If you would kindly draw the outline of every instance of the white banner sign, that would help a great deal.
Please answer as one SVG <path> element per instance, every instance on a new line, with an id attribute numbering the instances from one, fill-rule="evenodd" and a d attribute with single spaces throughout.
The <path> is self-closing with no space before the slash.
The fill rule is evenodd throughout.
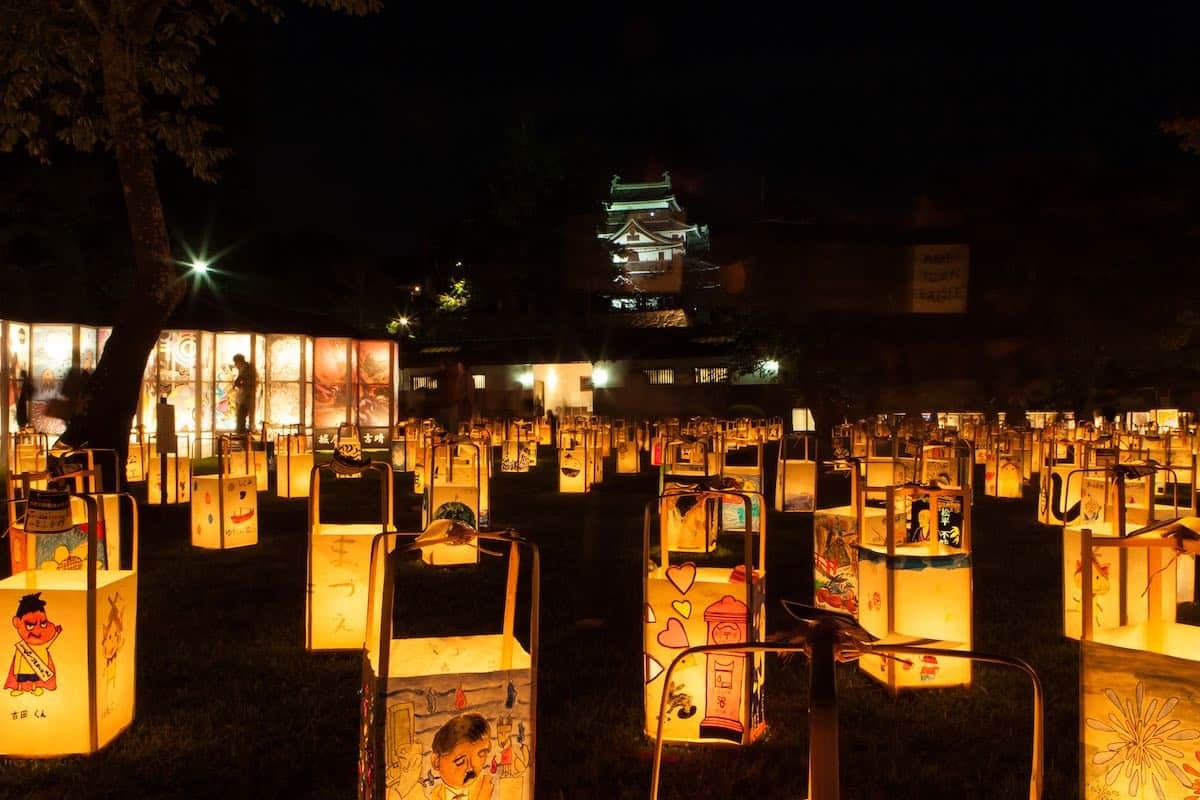
<path id="1" fill-rule="evenodd" d="M 970 252 L 969 244 L 949 244 L 945 245 L 917 245 L 912 248 L 912 266 L 911 275 L 912 295 L 911 312 L 916 313 L 965 313 L 967 309 L 968 283 Z"/>

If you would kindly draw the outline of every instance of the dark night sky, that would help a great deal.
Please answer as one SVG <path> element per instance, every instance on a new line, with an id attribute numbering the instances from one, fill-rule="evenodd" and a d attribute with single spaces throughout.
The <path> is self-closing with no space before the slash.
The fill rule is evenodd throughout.
<path id="1" fill-rule="evenodd" d="M 1200 14 L 1137 11 L 1137 16 L 1100 16 L 1095 5 L 1049 14 L 1034 7 L 985 12 L 959 4 L 954 15 L 879 14 L 870 8 L 814 12 L 805 4 L 785 14 L 773 8 L 734 14 L 698 6 L 587 6 L 583 14 L 537 14 L 514 5 L 475 10 L 455 4 L 415 6 L 391 2 L 381 15 L 361 20 L 303 8 L 297 2 L 279 27 L 260 20 L 227 27 L 207 61 L 223 97 L 213 113 L 235 151 L 218 186 L 199 185 L 165 157 L 161 177 L 166 209 L 180 237 L 194 241 L 210 226 L 213 246 L 300 231 L 348 240 L 386 259 L 416 261 L 431 240 L 444 242 L 495 214 L 490 188 L 504 177 L 505 134 L 524 118 L 532 127 L 541 152 L 552 152 L 564 178 L 547 204 L 560 216 L 596 211 L 613 171 L 634 179 L 670 169 L 694 218 L 719 227 L 754 213 L 764 184 L 773 214 L 805 206 L 907 206 L 919 192 L 940 190 L 1016 155 L 1085 153 L 1147 185 L 1164 184 L 1200 170 L 1200 160 L 1182 155 L 1156 125 L 1176 112 L 1200 113 Z"/>

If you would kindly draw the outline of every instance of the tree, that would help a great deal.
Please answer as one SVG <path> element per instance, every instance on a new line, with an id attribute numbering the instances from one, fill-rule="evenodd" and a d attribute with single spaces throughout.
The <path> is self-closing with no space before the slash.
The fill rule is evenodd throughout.
<path id="1" fill-rule="evenodd" d="M 255 10 L 278 22 L 283 9 L 271 0 L 0 0 L 0 151 L 20 150 L 48 165 L 55 142 L 88 152 L 101 147 L 116 159 L 131 234 L 135 279 L 114 319 L 113 331 L 77 413 L 61 438 L 64 443 L 114 449 L 124 455 L 144 365 L 170 315 L 184 295 L 186 283 L 174 262 L 155 174 L 155 160 L 160 147 L 180 159 L 199 180 L 215 181 L 217 166 L 229 151 L 209 141 L 218 128 L 197 113 L 216 102 L 218 94 L 200 68 L 200 53 L 214 45 L 219 25 Z M 302 0 L 307 5 L 360 15 L 380 10 L 382 0 Z"/>

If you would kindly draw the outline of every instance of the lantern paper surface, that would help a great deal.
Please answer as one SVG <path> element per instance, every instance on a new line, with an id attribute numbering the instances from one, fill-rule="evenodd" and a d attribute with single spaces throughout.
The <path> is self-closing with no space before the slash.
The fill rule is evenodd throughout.
<path id="1" fill-rule="evenodd" d="M 785 512 L 811 512 L 815 510 L 816 494 L 816 462 L 797 459 L 786 459 L 779 462 L 777 473 L 775 510 Z"/>
<path id="2" fill-rule="evenodd" d="M 383 714 L 385 763 L 359 767 L 361 772 L 384 769 L 387 796 L 375 796 L 368 780 L 359 797 L 387 800 L 394 798 L 452 798 L 463 792 L 473 800 L 528 800 L 533 797 L 531 696 L 533 690 L 531 657 L 518 643 L 514 647 L 511 669 L 500 669 L 502 635 L 471 636 L 393 640 L 388 677 L 369 675 L 367 698 L 382 690 L 375 682 L 383 681 L 386 692 L 386 709 L 367 703 L 363 738 L 368 740 L 370 724 Z M 447 748 L 447 753 L 437 754 L 433 749 L 435 741 Z M 475 775 L 468 781 L 465 767 Z"/>
<path id="3" fill-rule="evenodd" d="M 666 668 L 678 652 L 694 645 L 762 640 L 763 582 L 755 580 L 753 609 L 740 599 L 746 595 L 746 583 L 729 568 L 699 567 L 689 562 L 653 570 L 647 579 L 647 602 L 643 612 L 644 633 L 645 729 L 648 736 L 655 736 Z M 716 654 L 709 656 L 691 656 L 672 673 L 663 732 L 665 741 L 718 741 L 748 743 L 760 737 L 766 728 L 762 705 L 763 659 L 761 653 L 752 656 Z"/>
<path id="4" fill-rule="evenodd" d="M 490 517 L 487 496 L 489 490 L 487 452 L 486 447 L 470 444 L 448 444 L 434 448 L 431 474 L 427 475 L 425 520 L 426 527 L 435 520 L 444 519 L 459 520 L 476 529 L 487 529 Z"/>
<path id="5" fill-rule="evenodd" d="M 110 569 L 89 558 L 87 541 L 73 549 L 68 559 L 49 558 L 42 568 L 31 567 L 0 581 L 0 607 L 6 610 L 8 645 L 2 669 L 6 681 L 0 695 L 0 755 L 19 757 L 41 757 L 91 753 L 106 745 L 132 722 L 134 714 L 137 569 L 119 569 L 119 516 L 115 494 L 111 503 L 102 500 L 102 505 L 113 509 L 111 536 L 98 542 L 97 553 Z M 71 546 L 58 533 L 49 535 L 55 551 Z M 71 497 L 71 520 L 78 520 L 82 498 Z M 51 547 L 28 542 L 29 552 L 49 551 Z M 91 568 L 95 569 L 95 591 L 89 592 L 88 581 Z M 98 514 L 90 519 L 84 525 L 101 524 Z M 29 533 L 29 539 L 45 535 Z"/>
<path id="6" fill-rule="evenodd" d="M 287 449 L 276 457 L 277 472 L 276 489 L 278 497 L 295 498 L 308 497 L 310 490 L 310 476 L 313 466 L 313 454 L 309 452 L 296 453 Z"/>
<path id="7" fill-rule="evenodd" d="M 564 493 L 579 493 L 586 492 L 590 487 L 592 475 L 592 468 L 589 460 L 590 452 L 580 439 L 574 446 L 564 447 L 559 450 L 559 492 Z"/>
<path id="8" fill-rule="evenodd" d="M 209 549 L 226 549 L 254 545 L 258 542 L 258 512 L 256 483 L 253 475 L 224 476 L 219 475 L 193 476 L 191 490 L 191 541 L 193 546 Z"/>
<path id="9" fill-rule="evenodd" d="M 818 510 L 814 515 L 814 602 L 817 607 L 848 613 L 857 617 L 859 601 L 858 594 L 858 520 L 855 508 L 849 506 Z M 866 509 L 875 513 L 876 518 L 883 517 L 880 509 Z"/>
<path id="10" fill-rule="evenodd" d="M 731 491 L 753 493 L 755 498 L 751 506 L 751 531 L 755 532 L 759 529 L 761 514 L 761 502 L 756 498 L 762 491 L 762 478 L 761 467 L 734 467 L 726 466 L 722 471 L 723 482 L 721 487 Z M 746 530 L 745 509 L 744 505 L 739 498 L 729 498 L 722 503 L 722 529 L 731 532 L 742 532 Z"/>
<path id="11" fill-rule="evenodd" d="M 987 462 L 985 473 L 985 492 L 990 496 L 1000 498 L 1020 498 L 1022 494 L 1022 485 L 1023 475 L 1020 454 L 1005 454 L 997 452 Z"/>
<path id="12" fill-rule="evenodd" d="M 1038 521 L 1044 524 L 1058 525 L 1071 524 L 1079 517 L 1081 510 L 1081 492 L 1082 482 L 1078 474 L 1068 482 L 1068 476 L 1079 468 L 1072 462 L 1054 464 L 1043 468 L 1039 490 Z"/>
<path id="13" fill-rule="evenodd" d="M 88 529 L 87 508 L 82 498 L 72 495 L 70 499 L 70 511 L 73 529 L 59 533 L 27 533 L 19 521 L 9 527 L 10 559 L 13 574 L 29 569 L 56 570 L 77 570 L 86 565 L 88 542 Z M 98 503 L 97 516 L 98 562 L 102 570 L 118 563 L 121 536 L 120 495 L 116 494 L 91 495 Z"/>
<path id="14" fill-rule="evenodd" d="M 309 543 L 310 573 L 306 610 L 307 646 L 308 650 L 356 650 L 361 648 L 365 640 L 371 545 L 373 540 L 381 531 L 381 523 L 341 524 L 317 523 L 311 530 Z"/>
<path id="15" fill-rule="evenodd" d="M 717 508 L 721 498 L 695 488 L 669 488 L 659 500 L 659 510 L 660 524 L 672 550 L 682 552 L 710 552 L 716 548 L 718 529 Z"/>
<path id="16" fill-rule="evenodd" d="M 616 474 L 637 474 L 640 470 L 640 456 L 636 441 L 625 440 L 618 443 L 616 447 Z"/>
<path id="17" fill-rule="evenodd" d="M 191 485 L 191 463 L 188 457 L 175 454 L 166 454 L 166 491 L 164 497 L 163 472 L 161 466 L 162 453 L 160 456 L 149 461 L 147 473 L 147 503 L 152 504 L 172 504 L 189 502 Z"/>

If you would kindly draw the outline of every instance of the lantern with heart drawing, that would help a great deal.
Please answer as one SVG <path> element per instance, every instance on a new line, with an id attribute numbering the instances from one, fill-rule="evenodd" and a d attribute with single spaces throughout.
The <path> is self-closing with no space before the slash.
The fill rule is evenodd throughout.
<path id="1" fill-rule="evenodd" d="M 468 797 L 474 800 L 529 800 L 533 797 L 536 745 L 536 692 L 540 566 L 537 548 L 514 532 L 479 533 L 458 522 L 440 521 L 430 535 L 408 540 L 396 535 L 377 535 L 371 549 L 367 642 L 363 652 L 362 724 L 360 729 L 359 800 L 388 800 L 420 780 L 432 798 Z M 439 619 L 435 627 L 406 611 L 412 597 L 441 593 L 478 598 L 485 586 L 504 591 L 502 603 L 472 604 L 462 620 Z M 417 552 L 440 545 L 488 551 L 489 557 L 472 566 L 447 570 L 432 567 Z M 478 621 L 489 606 L 495 613 L 495 622 L 483 628 L 482 634 Z M 528 625 L 517 625 L 518 606 L 529 603 Z"/>
<path id="2" fill-rule="evenodd" d="M 92 753 L 104 746 L 131 724 L 134 715 L 137 582 L 137 508 L 129 495 L 73 495 L 54 491 L 13 502 L 12 507 L 19 515 L 17 522 L 30 553 L 26 568 L 0 581 L 0 607 L 10 611 L 14 631 L 4 684 L 0 697 L 0 754 L 17 757 L 42 757 Z M 117 523 L 125 503 L 130 510 L 128 527 Z"/>
<path id="3" fill-rule="evenodd" d="M 762 655 L 723 654 L 710 657 L 692 657 L 676 668 L 670 685 L 664 687 L 663 671 L 678 652 L 697 644 L 760 641 L 764 635 L 765 561 L 766 523 L 757 535 L 740 533 L 740 562 L 732 565 L 715 556 L 694 556 L 695 561 L 672 561 L 673 546 L 665 526 L 659 525 L 660 560 L 651 560 L 652 516 L 648 507 L 643 531 L 643 563 L 648 565 L 643 587 L 644 730 L 651 737 L 658 728 L 659 706 L 665 690 L 669 696 L 662 735 L 670 742 L 708 741 L 750 744 L 766 732 L 762 701 L 765 664 Z M 715 492 L 717 504 L 737 497 L 748 514 L 755 497 L 750 493 Z"/>

